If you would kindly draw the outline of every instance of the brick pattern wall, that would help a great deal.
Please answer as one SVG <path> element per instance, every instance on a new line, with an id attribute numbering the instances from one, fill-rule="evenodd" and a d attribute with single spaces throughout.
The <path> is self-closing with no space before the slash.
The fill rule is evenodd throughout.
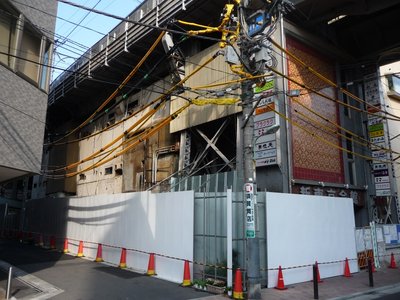
<path id="1" fill-rule="evenodd" d="M 293 159 L 293 171 L 295 179 L 302 179 L 338 183 L 344 183 L 344 175 L 341 151 L 335 146 L 341 146 L 340 139 L 333 133 L 338 129 L 333 125 L 325 122 L 320 118 L 305 109 L 293 101 L 291 104 L 291 119 L 304 128 L 328 141 L 328 143 L 323 142 L 310 135 L 300 128 L 295 126 L 292 127 Z M 318 52 L 294 39 L 288 37 L 287 44 L 288 50 L 293 53 L 309 66 L 316 70 L 335 83 L 335 65 Z M 307 107 L 315 111 L 326 119 L 339 124 L 338 115 L 338 107 L 336 103 L 332 101 L 310 92 L 291 82 L 290 83 L 290 89 L 301 89 L 301 96 L 296 99 Z M 293 78 L 297 81 L 335 99 L 337 98 L 335 90 L 303 67 L 290 60 L 288 62 L 289 77 Z M 308 117 L 320 123 L 312 123 Z"/>

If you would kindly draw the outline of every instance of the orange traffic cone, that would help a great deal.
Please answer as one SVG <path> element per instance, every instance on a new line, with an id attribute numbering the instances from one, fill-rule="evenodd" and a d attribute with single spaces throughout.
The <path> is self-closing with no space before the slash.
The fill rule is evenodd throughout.
<path id="1" fill-rule="evenodd" d="M 235 273 L 235 277 L 233 293 L 233 298 L 236 299 L 244 299 L 243 294 L 242 275 L 240 268 L 238 268 Z"/>
<path id="2" fill-rule="evenodd" d="M 80 241 L 79 244 L 78 250 L 77 257 L 82 257 L 84 256 L 83 251 L 84 246 L 83 245 L 83 241 Z"/>
<path id="3" fill-rule="evenodd" d="M 69 253 L 68 246 L 68 240 L 66 237 L 64 241 L 64 246 L 63 253 Z"/>
<path id="4" fill-rule="evenodd" d="M 318 283 L 322 283 L 324 281 L 321 280 L 319 271 L 318 262 L 317 261 L 315 262 L 317 273 L 317 281 Z"/>
<path id="5" fill-rule="evenodd" d="M 127 267 L 126 260 L 126 249 L 124 248 L 122 248 L 121 255 L 120 259 L 119 268 L 125 268 Z"/>
<path id="6" fill-rule="evenodd" d="M 182 286 L 189 286 L 191 285 L 191 281 L 190 272 L 189 264 L 188 260 L 185 260 L 184 265 L 184 272 Z"/>
<path id="7" fill-rule="evenodd" d="M 392 268 L 393 269 L 397 268 L 396 263 L 394 256 L 393 252 L 392 254 L 391 252 L 391 257 L 390 266 L 389 264 L 388 268 Z"/>
<path id="8" fill-rule="evenodd" d="M 344 275 L 342 276 L 347 277 L 351 277 L 352 275 L 351 276 L 349 265 L 348 259 L 346 256 L 345 262 Z"/>
<path id="9" fill-rule="evenodd" d="M 151 276 L 154 275 L 155 275 L 155 260 L 154 253 L 150 253 L 148 265 L 147 275 Z"/>
<path id="10" fill-rule="evenodd" d="M 50 249 L 56 249 L 56 240 L 54 236 L 51 236 L 50 239 Z"/>
<path id="11" fill-rule="evenodd" d="M 97 253 L 96 257 L 95 262 L 102 262 L 104 261 L 102 257 L 102 245 L 100 242 L 98 245 Z"/>
<path id="12" fill-rule="evenodd" d="M 279 266 L 278 271 L 278 279 L 277 286 L 274 288 L 280 290 L 284 290 L 286 289 L 284 283 L 283 275 L 282 271 L 281 266 Z"/>

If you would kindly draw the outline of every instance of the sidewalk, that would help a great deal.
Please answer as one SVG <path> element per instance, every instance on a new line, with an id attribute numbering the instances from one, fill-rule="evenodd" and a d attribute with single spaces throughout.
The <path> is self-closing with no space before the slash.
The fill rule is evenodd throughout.
<path id="1" fill-rule="evenodd" d="M 369 287 L 368 271 L 362 270 L 358 273 L 354 273 L 352 277 L 348 278 L 340 276 L 336 277 L 323 279 L 325 281 L 319 284 L 319 299 L 331 299 L 339 297 L 345 299 L 349 296 L 356 293 L 367 293 L 374 289 L 396 285 L 400 285 L 400 269 L 390 269 L 385 266 L 373 273 L 374 281 L 374 287 Z M 270 300 L 291 299 L 296 299 L 300 300 L 305 299 L 313 299 L 313 282 L 307 282 L 288 286 L 288 290 L 262 289 L 262 298 Z"/>
<path id="2" fill-rule="evenodd" d="M 343 300 L 348 299 L 378 299 L 378 297 L 368 298 L 367 294 L 379 294 L 386 290 L 391 293 L 400 292 L 400 268 L 396 269 L 389 269 L 385 266 L 383 267 L 373 274 L 374 278 L 374 287 L 369 287 L 369 282 L 368 273 L 364 270 L 362 270 L 358 273 L 354 273 L 351 278 L 346 278 L 341 276 L 323 279 L 323 283 L 320 283 L 318 287 L 319 291 L 319 299 Z M 285 300 L 289 299 L 304 300 L 314 299 L 313 282 L 306 282 L 287 286 L 287 290 L 266 289 L 262 289 L 262 300 Z M 200 299 L 205 300 L 218 300 L 227 299 L 226 297 L 220 296 L 208 296 Z"/>

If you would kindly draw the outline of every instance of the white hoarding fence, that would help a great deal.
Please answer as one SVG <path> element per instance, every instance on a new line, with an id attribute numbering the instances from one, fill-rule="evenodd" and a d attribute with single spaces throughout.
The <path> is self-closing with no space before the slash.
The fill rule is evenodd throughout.
<path id="1" fill-rule="evenodd" d="M 53 236 L 57 237 L 60 244 L 67 238 L 69 242 L 68 246 L 71 253 L 77 253 L 80 240 L 84 245 L 84 255 L 93 259 L 97 256 L 98 243 L 102 243 L 104 260 L 112 264 L 118 265 L 120 261 L 122 248 L 127 249 L 126 262 L 128 267 L 138 271 L 146 272 L 150 253 L 156 253 L 156 265 L 158 277 L 175 282 L 182 282 L 183 260 L 193 261 L 193 231 L 194 195 L 192 191 L 159 194 L 153 194 L 149 192 L 116 194 L 85 197 L 54 199 L 48 201 L 52 205 L 51 209 L 53 216 L 60 216 L 59 219 L 47 216 L 41 220 L 35 220 L 35 211 L 45 211 L 47 201 L 39 201 L 28 203 L 27 209 L 29 216 L 26 227 L 38 234 L 47 233 L 46 238 Z M 43 224 L 47 225 L 46 229 L 40 228 Z M 38 226 L 35 222 L 42 223 Z M 63 213 L 67 214 L 61 217 Z"/>
<path id="2" fill-rule="evenodd" d="M 343 275 L 345 258 L 349 259 L 350 272 L 358 272 L 356 245 L 354 232 L 355 226 L 353 207 L 353 200 L 349 198 L 273 193 L 267 193 L 266 207 L 267 223 L 267 238 L 268 274 L 268 287 L 275 287 L 278 279 L 277 267 L 281 266 L 285 270 L 284 279 L 286 284 L 290 284 L 308 281 L 312 278 L 312 265 L 318 261 L 321 278 Z"/>

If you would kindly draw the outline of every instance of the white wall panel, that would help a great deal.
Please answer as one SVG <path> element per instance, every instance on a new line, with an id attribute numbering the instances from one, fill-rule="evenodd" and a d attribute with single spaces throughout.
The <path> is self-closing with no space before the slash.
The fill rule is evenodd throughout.
<path id="1" fill-rule="evenodd" d="M 170 256 L 181 260 L 162 257 L 156 255 L 155 260 L 157 277 L 176 282 L 182 282 L 184 264 L 182 259 L 193 260 L 193 238 L 194 196 L 193 191 L 172 193 L 154 194 L 148 192 L 78 197 L 66 199 L 49 199 L 52 204 L 51 214 L 39 222 L 50 224 L 52 217 L 61 219 L 61 215 L 67 212 L 66 219 L 62 220 L 67 224 L 60 224 L 60 228 L 51 227 L 47 226 L 45 234 L 52 234 L 57 235 L 59 246 L 63 237 L 69 237 L 69 249 L 71 253 L 76 254 L 80 240 L 91 242 L 84 244 L 84 256 L 95 259 L 97 251 L 97 243 L 103 243 L 103 259 L 109 262 L 119 265 L 121 250 L 105 246 L 110 245 Z M 143 272 L 147 271 L 149 254 L 127 250 L 127 267 Z M 28 213 L 34 213 L 34 209 L 44 209 L 48 203 L 48 199 L 30 202 L 28 206 Z M 38 224 L 31 223 L 27 226 L 33 231 L 39 232 Z"/>
<path id="2" fill-rule="evenodd" d="M 280 264 L 283 268 L 310 264 L 333 261 L 356 258 L 355 229 L 353 206 L 353 200 L 349 198 L 342 198 L 275 193 L 267 193 L 267 243 L 268 269 L 277 268 Z M 283 270 L 284 284 L 290 284 L 312 280 L 312 267 Z M 329 264 L 319 264 L 321 278 L 343 275 L 344 262 Z M 268 271 L 268 287 L 275 287 L 278 279 L 278 271 Z M 358 272 L 357 261 L 350 261 L 350 272 Z"/>

